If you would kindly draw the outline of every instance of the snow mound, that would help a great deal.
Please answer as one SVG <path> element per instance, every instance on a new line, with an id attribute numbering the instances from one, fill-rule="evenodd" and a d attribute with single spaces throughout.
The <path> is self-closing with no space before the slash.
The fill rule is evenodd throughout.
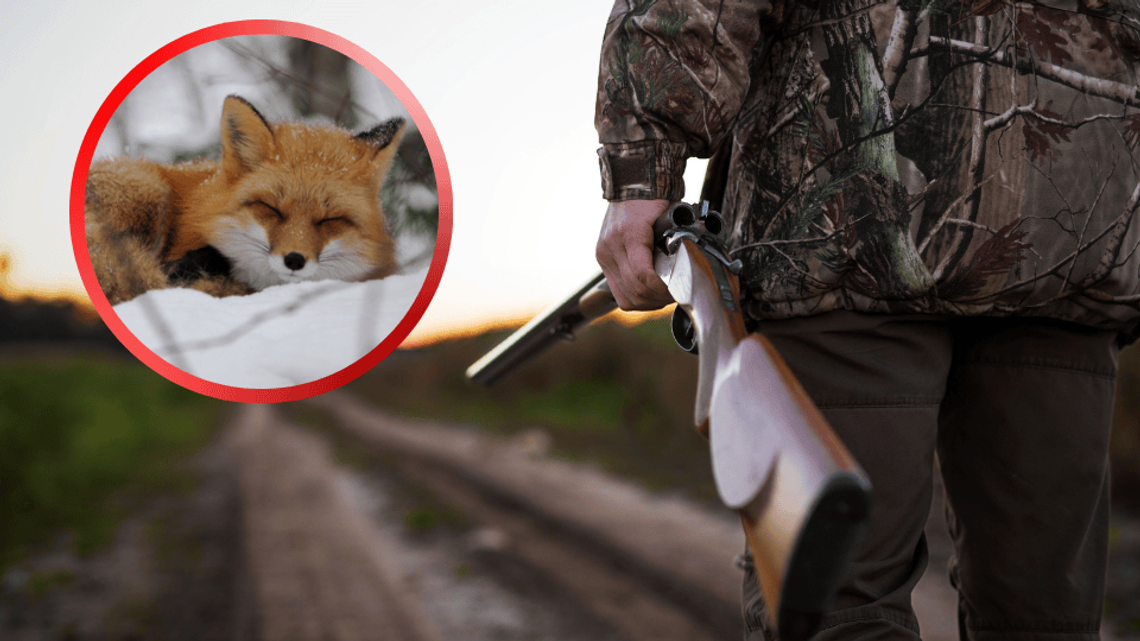
<path id="1" fill-rule="evenodd" d="M 251 295 L 216 298 L 195 290 L 177 288 L 152 291 L 113 308 L 130 332 L 153 352 L 184 372 L 220 384 L 244 388 L 276 388 L 304 384 L 338 372 L 366 355 L 391 333 L 407 313 L 423 285 L 427 267 L 414 272 L 366 282 L 350 283 L 335 281 L 306 282 L 272 287 Z"/>

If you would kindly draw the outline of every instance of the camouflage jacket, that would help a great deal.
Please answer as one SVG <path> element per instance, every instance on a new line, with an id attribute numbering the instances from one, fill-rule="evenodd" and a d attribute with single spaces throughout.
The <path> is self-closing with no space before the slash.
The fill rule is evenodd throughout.
<path id="1" fill-rule="evenodd" d="M 602 51 L 596 119 L 600 136 L 604 197 L 682 199 L 685 158 L 713 156 L 709 173 L 724 184 L 719 205 L 732 230 L 731 251 L 746 264 L 742 277 L 749 319 L 784 318 L 843 308 L 867 312 L 1047 316 L 1105 328 L 1131 328 L 1140 317 L 1140 163 L 1140 11 L 1133 0 L 617 0 L 608 23 Z"/>

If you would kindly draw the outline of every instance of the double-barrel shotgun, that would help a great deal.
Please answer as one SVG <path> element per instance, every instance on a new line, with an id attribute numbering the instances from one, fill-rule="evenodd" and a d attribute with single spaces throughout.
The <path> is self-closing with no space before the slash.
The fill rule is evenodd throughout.
<path id="1" fill-rule="evenodd" d="M 864 529 L 870 502 L 870 483 L 772 345 L 760 334 L 746 332 L 740 306 L 739 261 L 730 261 L 724 247 L 725 223 L 706 201 L 698 204 L 676 203 L 656 225 L 655 268 L 677 303 L 671 324 L 678 346 L 699 356 L 699 375 L 695 407 L 695 427 L 709 439 L 713 476 L 721 501 L 740 516 L 770 621 L 785 641 L 803 640 L 814 634 L 824 614 L 829 610 Z M 470 367 L 466 375 L 474 381 L 489 386 L 554 344 L 617 307 L 601 273 L 576 292 L 527 324 Z"/>

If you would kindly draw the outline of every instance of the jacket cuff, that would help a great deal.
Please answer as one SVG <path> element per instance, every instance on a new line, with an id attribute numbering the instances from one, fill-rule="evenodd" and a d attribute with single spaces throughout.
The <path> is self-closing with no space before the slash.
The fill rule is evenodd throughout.
<path id="1" fill-rule="evenodd" d="M 603 196 L 607 200 L 615 201 L 641 199 L 660 199 L 678 201 L 684 197 L 684 186 L 683 177 L 686 161 L 685 144 L 663 141 L 640 141 L 629 143 L 608 143 L 598 150 L 600 160 Z"/>

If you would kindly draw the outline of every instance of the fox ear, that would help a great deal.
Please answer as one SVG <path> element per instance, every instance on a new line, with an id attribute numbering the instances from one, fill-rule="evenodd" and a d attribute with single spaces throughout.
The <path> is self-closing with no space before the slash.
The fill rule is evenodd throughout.
<path id="1" fill-rule="evenodd" d="M 383 149 L 394 142 L 398 143 L 398 139 L 402 133 L 405 125 L 404 119 L 400 117 L 395 117 L 366 131 L 361 132 L 355 135 L 355 139 L 367 142 L 372 145 L 378 150 Z"/>
<path id="2" fill-rule="evenodd" d="M 392 163 L 406 124 L 405 120 L 400 117 L 395 117 L 369 130 L 356 134 L 354 139 L 368 143 L 375 151 L 371 161 L 378 175 L 382 176 L 386 174 Z"/>
<path id="3" fill-rule="evenodd" d="M 247 101 L 237 95 L 229 95 L 224 102 L 221 124 L 223 154 L 223 165 L 227 174 L 233 176 L 239 175 L 252 169 L 269 155 L 274 145 L 273 131 L 266 119 Z"/>

